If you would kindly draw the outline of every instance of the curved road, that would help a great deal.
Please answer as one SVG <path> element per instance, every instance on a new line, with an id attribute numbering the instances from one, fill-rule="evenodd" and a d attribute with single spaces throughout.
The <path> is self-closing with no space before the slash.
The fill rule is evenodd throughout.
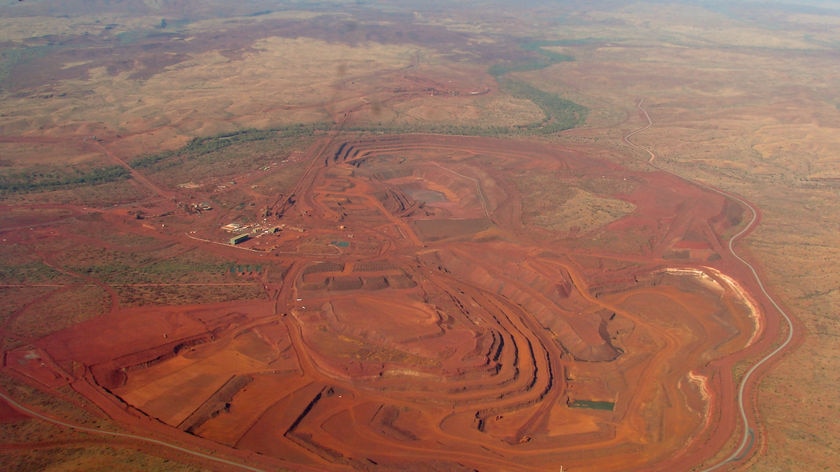
<path id="1" fill-rule="evenodd" d="M 738 202 L 750 210 L 752 217 L 748 224 L 728 240 L 728 249 L 731 255 L 742 263 L 752 274 L 762 294 L 784 319 L 788 328 L 787 335 L 782 343 L 754 364 L 745 374 L 738 387 L 737 406 L 742 422 L 743 434 L 738 446 L 728 457 L 705 469 L 701 472 L 711 472 L 733 462 L 739 461 L 746 457 L 755 441 L 755 430 L 746 412 L 745 389 L 756 371 L 786 348 L 792 340 L 794 333 L 794 327 L 790 318 L 769 294 L 754 267 L 734 251 L 734 243 L 753 228 L 757 220 L 757 212 L 751 204 L 736 196 L 698 182 L 692 182 L 695 184 Z M 26 407 L 0 391 L 0 397 L 14 408 L 32 417 L 57 425 L 83 432 L 144 442 L 164 447 L 210 461 L 254 472 L 264 472 L 261 469 L 193 450 L 160 440 L 134 434 L 103 430 L 77 425 L 44 415 Z M 631 137 L 652 127 L 653 123 L 648 113 L 643 107 L 643 99 L 637 103 L 637 108 L 645 117 L 648 123 L 624 136 L 623 140 L 628 146 L 647 152 L 650 157 L 648 163 L 658 170 L 676 175 L 654 164 L 656 157 L 655 153 L 649 149 L 631 142 Z M 147 187 L 166 198 L 170 196 L 146 180 Z M 104 149 L 109 156 L 118 160 L 110 153 Z"/>
<path id="2" fill-rule="evenodd" d="M 729 456 L 717 463 L 700 471 L 710 472 L 718 469 L 729 463 L 740 461 L 748 454 L 755 441 L 755 431 L 746 412 L 745 390 L 754 373 L 762 366 L 776 356 L 791 343 L 794 333 L 794 326 L 791 319 L 787 314 L 768 293 L 756 270 L 750 263 L 735 252 L 734 243 L 754 227 L 757 220 L 757 212 L 751 204 L 739 197 L 699 182 L 691 181 L 695 184 L 738 202 L 750 210 L 752 216 L 748 224 L 741 230 L 730 238 L 728 242 L 728 249 L 731 255 L 743 264 L 752 274 L 761 292 L 767 301 L 773 306 L 786 322 L 788 329 L 787 335 L 782 343 L 754 364 L 744 375 L 738 387 L 737 406 L 742 422 L 743 431 L 741 440 L 738 446 Z M 653 122 L 648 113 L 642 106 L 644 100 L 640 99 L 636 107 L 642 112 L 648 123 L 644 126 L 629 133 L 623 137 L 623 141 L 631 147 L 647 152 L 650 156 L 648 163 L 658 170 L 683 178 L 654 164 L 656 154 L 648 148 L 636 144 L 630 141 L 631 137 L 653 126 Z"/>
<path id="3" fill-rule="evenodd" d="M 264 470 L 215 456 L 206 454 L 153 438 L 126 433 L 103 430 L 77 425 L 47 416 L 30 409 L 16 401 L 4 393 L 0 391 L 0 397 L 15 409 L 30 416 L 47 422 L 56 425 L 83 432 L 94 434 L 140 441 L 149 443 L 171 449 L 207 460 L 254 472 L 265 472 Z"/>

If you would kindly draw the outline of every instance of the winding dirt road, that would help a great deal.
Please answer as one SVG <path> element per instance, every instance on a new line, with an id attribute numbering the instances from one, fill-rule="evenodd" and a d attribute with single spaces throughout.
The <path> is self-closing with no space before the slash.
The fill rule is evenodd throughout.
<path id="1" fill-rule="evenodd" d="M 140 441 L 164 447 L 217 463 L 235 467 L 244 470 L 259 472 L 264 472 L 264 469 L 260 469 L 212 455 L 206 454 L 157 439 L 133 434 L 110 431 L 87 427 L 74 424 L 47 416 L 26 407 L 4 393 L 0 391 L 0 399 L 2 399 L 15 409 L 27 415 L 55 425 L 78 431 L 97 435 L 113 437 Z"/>
<path id="2" fill-rule="evenodd" d="M 420 468 L 433 455 L 451 465 L 465 460 L 476 468 L 544 470 L 546 464 L 561 464 L 574 469 L 639 470 L 658 460 L 661 470 L 712 470 L 739 467 L 754 453 L 759 431 L 756 411 L 747 416 L 745 398 L 755 395 L 753 375 L 792 343 L 793 323 L 766 292 L 756 270 L 734 251 L 734 244 L 757 226 L 761 214 L 745 200 L 658 168 L 655 152 L 630 140 L 654 125 L 641 100 L 635 105 L 648 123 L 622 137 L 628 147 L 648 152 L 648 165 L 662 172 L 634 172 L 642 183 L 667 182 L 672 193 L 639 192 L 637 197 L 654 218 L 684 218 L 659 232 L 638 254 L 618 248 L 606 257 L 646 264 L 664 249 L 654 249 L 656 240 L 669 240 L 688 231 L 687 214 L 705 224 L 708 240 L 755 292 L 760 292 L 788 323 L 787 339 L 779 346 L 781 318 L 771 317 L 762 342 L 712 367 L 722 393 L 710 401 L 724 413 L 713 426 L 696 419 L 708 439 L 704 447 L 679 449 L 686 444 L 702 445 L 703 438 L 688 428 L 667 428 L 695 418 L 700 399 L 671 416 L 655 411 L 658 423 L 643 415 L 642 404 L 660 405 L 686 390 L 666 370 L 685 339 L 588 294 L 588 282 L 572 262 L 550 253 L 527 237 L 517 202 L 506 206 L 502 199 L 519 198 L 514 185 L 503 182 L 512 169 L 562 173 L 570 178 L 626 177 L 627 171 L 596 162 L 584 152 L 566 153 L 518 142 L 426 135 L 373 137 L 340 143 L 337 132 L 311 144 L 308 168 L 286 199 L 279 198 L 273 210 L 288 217 L 291 226 L 305 220 L 310 233 L 334 240 L 340 215 L 359 241 L 384 241 L 379 245 L 351 247 L 338 259 L 326 261 L 309 253 L 283 259 L 290 267 L 279 283 L 263 288 L 273 296 L 274 336 L 288 340 L 287 374 L 259 363 L 247 368 L 262 375 L 255 384 L 270 396 L 269 386 L 295 381 L 270 410 L 233 410 L 231 419 L 251 425 L 247 433 L 219 434 L 223 423 L 211 423 L 194 440 L 154 423 L 163 436 L 136 424 L 129 432 L 105 431 L 57 419 L 18 403 L 1 391 L 0 398 L 27 415 L 70 429 L 164 447 L 219 469 L 262 470 L 291 462 L 297 470 L 362 469 L 375 462 Z M 614 377 L 633 398 L 611 396 L 606 386 L 577 380 L 572 355 L 584 360 L 609 361 L 616 352 L 600 328 L 571 315 L 561 321 L 551 313 L 562 305 L 579 314 L 585 309 L 602 317 L 597 326 L 608 326 L 605 311 L 619 312 L 616 328 L 645 332 L 626 341 L 631 348 L 657 336 L 657 353 L 628 360 Z M 246 322 L 191 356 L 199 362 L 225 350 L 232 353 L 249 346 L 259 352 L 280 343 L 260 341 L 265 334 L 247 331 L 267 313 L 255 307 Z M 67 337 L 78 339 L 78 333 L 67 332 L 45 342 L 45 353 L 106 370 L 135 365 L 146 358 L 108 367 L 101 364 L 117 343 L 96 352 L 88 345 L 63 351 Z M 707 221 L 724 208 L 723 199 L 748 207 L 752 215 L 726 245 Z M 391 170 L 386 161 L 359 167 L 364 174 L 352 180 L 340 169 L 388 155 L 410 156 L 408 175 L 419 176 L 400 189 L 399 173 L 381 181 L 372 178 Z M 428 213 L 413 217 L 405 211 L 416 208 L 406 192 L 445 190 L 448 199 Z M 495 239 L 466 235 L 454 221 L 463 218 L 487 219 L 509 234 Z M 570 409 L 575 398 L 615 398 L 612 412 L 577 413 Z M 117 421 L 124 412 L 112 408 L 96 379 L 87 376 L 77 385 L 83 397 L 102 400 Z M 504 164 L 491 174 L 460 156 L 478 156 L 485 152 Z M 146 346 L 151 360 L 160 355 L 160 333 L 150 329 L 147 345 L 142 333 L 131 341 Z M 414 323 L 422 309 L 393 309 L 411 303 L 440 305 L 427 324 Z M 733 364 L 749 355 L 758 360 L 740 380 L 731 375 Z M 646 457 L 632 450 L 640 432 L 651 438 Z M 180 335 L 189 342 L 210 327 L 202 321 Z M 602 284 L 638 283 L 634 273 L 597 281 Z M 705 214 L 690 201 L 711 196 L 717 193 Z M 160 312 L 156 326 L 167 329 L 188 317 L 166 320 Z M 359 287 L 377 280 L 384 281 L 375 292 L 354 293 Z M 361 352 L 355 344 L 372 339 L 379 352 Z M 376 189 L 393 190 L 393 201 L 370 197 Z M 685 205 L 656 205 L 663 195 L 679 198 Z M 636 379 L 659 379 L 659 387 L 637 388 Z M 185 237 L 162 234 L 163 239 L 201 240 L 185 230 Z M 422 222 L 431 228 L 425 240 L 414 233 Z M 408 347 L 418 354 L 403 358 L 390 354 Z M 208 374 L 226 378 L 227 372 L 205 364 Z M 682 435 L 664 445 L 661 431 Z M 307 306 L 330 306 L 329 310 L 306 310 L 300 303 L 305 297 Z M 442 165 L 429 155 L 451 152 Z M 429 358 L 438 363 L 424 367 L 413 360 Z M 404 329 L 417 329 L 417 337 L 405 339 Z M 562 414 L 569 428 L 551 421 Z M 602 253 L 580 246 L 584 256 Z M 115 333 L 125 328 L 111 316 Z M 167 195 L 149 187 L 157 201 Z M 567 285 L 555 287 L 550 281 L 568 279 Z M 125 389 L 137 399 L 137 384 Z M 245 340 L 233 347 L 225 343 L 235 338 Z M 589 373 L 612 372 L 609 365 Z M 649 219 L 624 224 L 636 228 Z M 750 331 L 750 321 L 736 326 Z M 206 403 L 197 393 L 191 401 Z M 592 264 L 591 273 L 605 272 Z M 287 450 L 300 455 L 288 460 Z M 600 450 L 614 455 L 603 459 Z"/>
<path id="3" fill-rule="evenodd" d="M 751 219 L 743 228 L 729 239 L 727 247 L 730 254 L 739 261 L 751 272 L 758 287 L 765 298 L 775 309 L 786 323 L 787 327 L 787 334 L 781 344 L 771 351 L 750 367 L 743 377 L 738 387 L 737 402 L 736 406 L 741 419 L 742 429 L 742 437 L 736 449 L 728 456 L 719 462 L 701 470 L 703 472 L 710 472 L 719 469 L 728 464 L 742 460 L 747 457 L 756 440 L 756 418 L 751 418 L 747 415 L 745 393 L 748 385 L 756 371 L 773 359 L 789 346 L 794 336 L 794 326 L 790 317 L 771 296 L 767 291 L 764 284 L 752 264 L 735 252 L 734 243 L 754 228 L 758 219 L 758 212 L 750 203 L 739 197 L 700 182 L 691 181 L 695 184 L 737 202 L 747 208 L 751 214 Z M 644 98 L 637 103 L 638 110 L 644 115 L 648 123 L 644 126 L 629 133 L 623 137 L 623 141 L 630 147 L 647 152 L 650 157 L 647 163 L 658 170 L 683 178 L 655 164 L 656 155 L 651 149 L 631 142 L 631 137 L 652 127 L 653 122 L 649 114 L 643 107 Z"/>

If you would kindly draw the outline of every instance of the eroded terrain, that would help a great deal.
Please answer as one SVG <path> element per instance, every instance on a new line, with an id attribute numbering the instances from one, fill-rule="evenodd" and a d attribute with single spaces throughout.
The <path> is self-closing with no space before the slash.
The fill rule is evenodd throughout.
<path id="1" fill-rule="evenodd" d="M 70 384 L 119 421 L 137 425 L 149 420 L 243 453 L 252 452 L 288 466 L 406 469 L 543 468 L 547 464 L 615 470 L 667 463 L 685 465 L 707 458 L 735 426 L 732 383 L 726 380 L 726 369 L 763 329 L 755 300 L 736 278 L 742 272 L 722 243 L 742 223 L 744 209 L 722 196 L 661 172 L 633 171 L 587 155 L 586 148 L 534 144 L 527 141 L 421 135 L 349 139 L 330 134 L 309 147 L 299 179 L 283 197 L 265 204 L 260 229 L 245 230 L 251 237 L 235 245 L 217 243 L 221 227 L 202 213 L 161 216 L 155 226 L 177 226 L 169 231 L 150 229 L 146 219 L 127 219 L 124 210 L 97 212 L 103 223 L 155 240 L 173 238 L 182 250 L 209 252 L 237 261 L 224 278 L 257 278 L 261 293 L 227 302 L 176 307 L 123 307 L 116 303 L 103 314 L 6 353 L 10 369 L 53 386 Z M 525 215 L 524 195 L 544 194 L 566 197 L 541 211 L 536 222 Z M 42 238 L 57 238 L 50 224 L 32 230 Z M 214 290 L 214 283 L 187 283 L 183 290 Z"/>
<path id="2" fill-rule="evenodd" d="M 676 5 L 549 2 L 511 10 L 499 2 L 463 5 L 345 2 L 306 5 L 289 2 L 68 2 L 4 2 L 0 7 L 0 329 L 4 359 L 0 380 L 0 464 L 9 469 L 242 470 L 557 470 L 819 470 L 836 465 L 834 402 L 837 286 L 837 147 L 836 10 L 823 6 Z"/>

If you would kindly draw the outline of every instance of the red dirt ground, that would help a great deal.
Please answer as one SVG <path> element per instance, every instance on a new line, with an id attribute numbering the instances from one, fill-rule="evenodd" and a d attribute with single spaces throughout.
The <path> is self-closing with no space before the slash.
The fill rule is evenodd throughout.
<path id="1" fill-rule="evenodd" d="M 204 242 L 180 233 L 146 229 L 117 209 L 101 215 L 119 231 L 141 234 L 247 262 L 281 261 L 288 269 L 280 282 L 265 285 L 267 299 L 192 306 L 124 308 L 114 299 L 110 312 L 5 353 L 3 365 L 50 389 L 67 383 L 128 429 L 193 447 L 206 447 L 265 468 L 420 470 L 568 470 L 687 469 L 717 453 L 736 428 L 731 371 L 737 361 L 764 351 L 779 327 L 753 298 L 752 280 L 721 242 L 742 223 L 744 209 L 720 195 L 665 173 L 633 171 L 591 156 L 587 147 L 567 148 L 524 141 L 421 135 L 344 139 L 333 135 L 309 149 L 312 165 L 294 189 L 294 202 L 283 200 L 271 210 L 270 223 L 284 228 L 234 247 Z M 524 188 L 510 179 L 519 175 L 552 175 L 560 185 L 581 186 L 602 198 L 632 202 L 636 210 L 585 233 L 557 234 L 522 222 Z"/>

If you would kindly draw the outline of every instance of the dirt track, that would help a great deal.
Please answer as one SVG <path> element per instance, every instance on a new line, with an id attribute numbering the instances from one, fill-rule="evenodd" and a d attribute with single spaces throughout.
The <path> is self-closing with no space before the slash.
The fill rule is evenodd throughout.
<path id="1" fill-rule="evenodd" d="M 103 216 L 121 229 L 222 256 L 235 252 L 242 261 L 280 260 L 288 269 L 279 283 L 262 282 L 267 298 L 196 306 L 124 308 L 113 290 L 111 312 L 35 341 L 5 357 L 26 360 L 34 347 L 45 362 L 16 362 L 5 366 L 40 383 L 69 384 L 129 429 L 193 447 L 206 445 L 257 467 L 411 470 L 445 469 L 540 470 L 547 468 L 619 470 L 677 465 L 690 467 L 715 455 L 737 428 L 731 366 L 746 355 L 766 351 L 779 322 L 765 322 L 759 338 L 749 300 L 757 287 L 724 239 L 743 223 L 732 199 L 663 172 L 638 172 L 587 156 L 588 148 L 563 148 L 525 141 L 419 135 L 347 138 L 337 134 L 310 148 L 309 166 L 287 200 L 272 209 L 272 222 L 287 229 L 242 244 L 248 251 L 206 243 L 179 232 L 149 231 L 115 210 Z M 549 230 L 527 219 L 526 195 L 541 191 L 556 194 L 568 187 L 586 199 L 569 198 L 547 224 L 561 225 L 592 201 L 604 209 L 600 220 L 582 218 L 562 231 Z M 551 175 L 549 187 L 538 178 Z"/>

